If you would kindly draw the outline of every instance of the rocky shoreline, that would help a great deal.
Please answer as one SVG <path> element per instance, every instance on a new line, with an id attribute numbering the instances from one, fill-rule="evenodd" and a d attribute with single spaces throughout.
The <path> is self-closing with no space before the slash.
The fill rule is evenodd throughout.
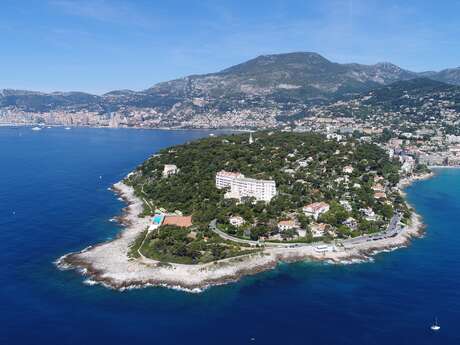
<path id="1" fill-rule="evenodd" d="M 150 219 L 137 217 L 143 210 L 143 202 L 136 197 L 132 188 L 120 182 L 113 186 L 113 190 L 129 205 L 123 209 L 123 215 L 117 219 L 125 227 L 114 240 L 88 247 L 81 251 L 64 255 L 56 261 L 56 265 L 62 270 L 75 269 L 89 278 L 85 282 L 90 285 L 98 284 L 121 291 L 129 289 L 153 286 L 161 286 L 193 292 L 199 292 L 208 287 L 238 281 L 241 277 L 255 274 L 275 268 L 280 262 L 295 262 L 309 260 L 325 261 L 331 263 L 351 263 L 371 260 L 372 256 L 383 251 L 388 251 L 407 246 L 412 238 L 422 236 L 424 227 L 420 216 L 414 213 L 412 219 L 411 225 L 406 227 L 395 237 L 356 244 L 351 247 L 337 247 L 334 251 L 319 253 L 315 250 L 315 245 L 290 248 L 267 248 L 260 252 L 227 259 L 211 263 L 195 265 L 186 265 L 160 262 L 145 258 L 130 258 L 127 253 L 130 245 L 140 233 L 146 229 Z M 432 173 L 426 175 L 402 180 L 400 185 L 403 189 L 416 180 L 432 177 Z"/>

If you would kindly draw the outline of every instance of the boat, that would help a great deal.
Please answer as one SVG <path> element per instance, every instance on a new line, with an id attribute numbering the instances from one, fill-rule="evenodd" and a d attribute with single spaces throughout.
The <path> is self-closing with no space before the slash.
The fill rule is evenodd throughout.
<path id="1" fill-rule="evenodd" d="M 35 131 L 39 131 L 43 129 L 39 127 L 38 127 L 33 127 L 32 130 Z"/>
<path id="2" fill-rule="evenodd" d="M 72 128 L 69 127 L 65 127 L 65 130 L 70 130 Z"/>
<path id="3" fill-rule="evenodd" d="M 435 322 L 434 323 L 430 328 L 432 331 L 436 331 L 440 330 L 440 327 L 438 323 L 437 318 L 435 318 Z"/>

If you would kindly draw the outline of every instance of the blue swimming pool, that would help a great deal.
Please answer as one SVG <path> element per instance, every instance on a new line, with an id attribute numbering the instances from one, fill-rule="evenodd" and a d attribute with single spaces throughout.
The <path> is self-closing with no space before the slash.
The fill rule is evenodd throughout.
<path id="1" fill-rule="evenodd" d="M 158 214 L 156 215 L 154 215 L 156 216 L 152 217 L 152 220 L 153 224 L 157 225 L 161 225 L 162 222 L 164 218 L 164 215 L 162 214 Z"/>

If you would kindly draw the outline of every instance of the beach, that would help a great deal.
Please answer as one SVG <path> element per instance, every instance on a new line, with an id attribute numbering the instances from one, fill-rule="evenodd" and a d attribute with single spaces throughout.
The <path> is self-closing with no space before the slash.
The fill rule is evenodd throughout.
<path id="1" fill-rule="evenodd" d="M 128 257 L 128 249 L 138 235 L 149 226 L 149 217 L 142 218 L 138 216 L 143 212 L 143 203 L 135 194 L 131 187 L 120 182 L 113 185 L 113 190 L 126 202 L 127 206 L 123 211 L 123 215 L 118 219 L 124 227 L 116 239 L 85 248 L 82 252 L 71 253 L 63 256 L 55 262 L 60 269 L 76 269 L 87 277 L 86 284 L 101 284 L 110 288 L 121 290 L 151 286 L 161 286 L 185 290 L 192 292 L 199 292 L 210 286 L 224 284 L 236 281 L 244 276 L 259 273 L 276 267 L 280 262 L 292 262 L 313 260 L 334 263 L 348 263 L 368 261 L 377 253 L 407 246 L 412 238 L 420 236 L 423 231 L 423 224 L 420 216 L 414 212 L 409 226 L 404 227 L 396 236 L 372 241 L 367 241 L 347 246 L 331 246 L 331 250 L 319 252 L 316 244 L 307 245 L 289 248 L 283 247 L 266 248 L 259 252 L 203 264 L 189 265 L 159 262 L 145 257 L 135 258 Z M 429 178 L 432 174 L 402 179 L 399 188 L 404 188 L 417 180 Z"/>

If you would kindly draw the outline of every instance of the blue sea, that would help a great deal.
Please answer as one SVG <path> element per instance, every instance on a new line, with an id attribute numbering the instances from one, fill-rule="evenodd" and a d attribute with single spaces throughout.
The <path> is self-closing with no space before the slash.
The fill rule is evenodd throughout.
<path id="1" fill-rule="evenodd" d="M 107 189 L 158 149 L 209 135 L 209 131 L 160 131 L 154 130 L 53 128 L 35 132 L 27 128 L 3 128 L 0 132 L 0 344 L 202 344 L 412 344 L 460 344 L 460 239 L 460 170 L 439 170 L 437 176 L 429 180 L 418 182 L 407 189 L 409 200 L 423 217 L 427 227 L 426 237 L 414 241 L 409 247 L 392 252 L 377 255 L 374 262 L 349 265 L 335 265 L 316 263 L 282 264 L 276 270 L 245 278 L 238 283 L 212 288 L 199 295 L 161 288 L 151 288 L 121 292 L 83 284 L 84 278 L 74 271 L 58 271 L 52 262 L 62 255 L 114 237 L 121 229 L 110 218 L 120 214 L 123 204 Z M 436 315 L 442 329 L 434 334 L 429 328 Z"/>

